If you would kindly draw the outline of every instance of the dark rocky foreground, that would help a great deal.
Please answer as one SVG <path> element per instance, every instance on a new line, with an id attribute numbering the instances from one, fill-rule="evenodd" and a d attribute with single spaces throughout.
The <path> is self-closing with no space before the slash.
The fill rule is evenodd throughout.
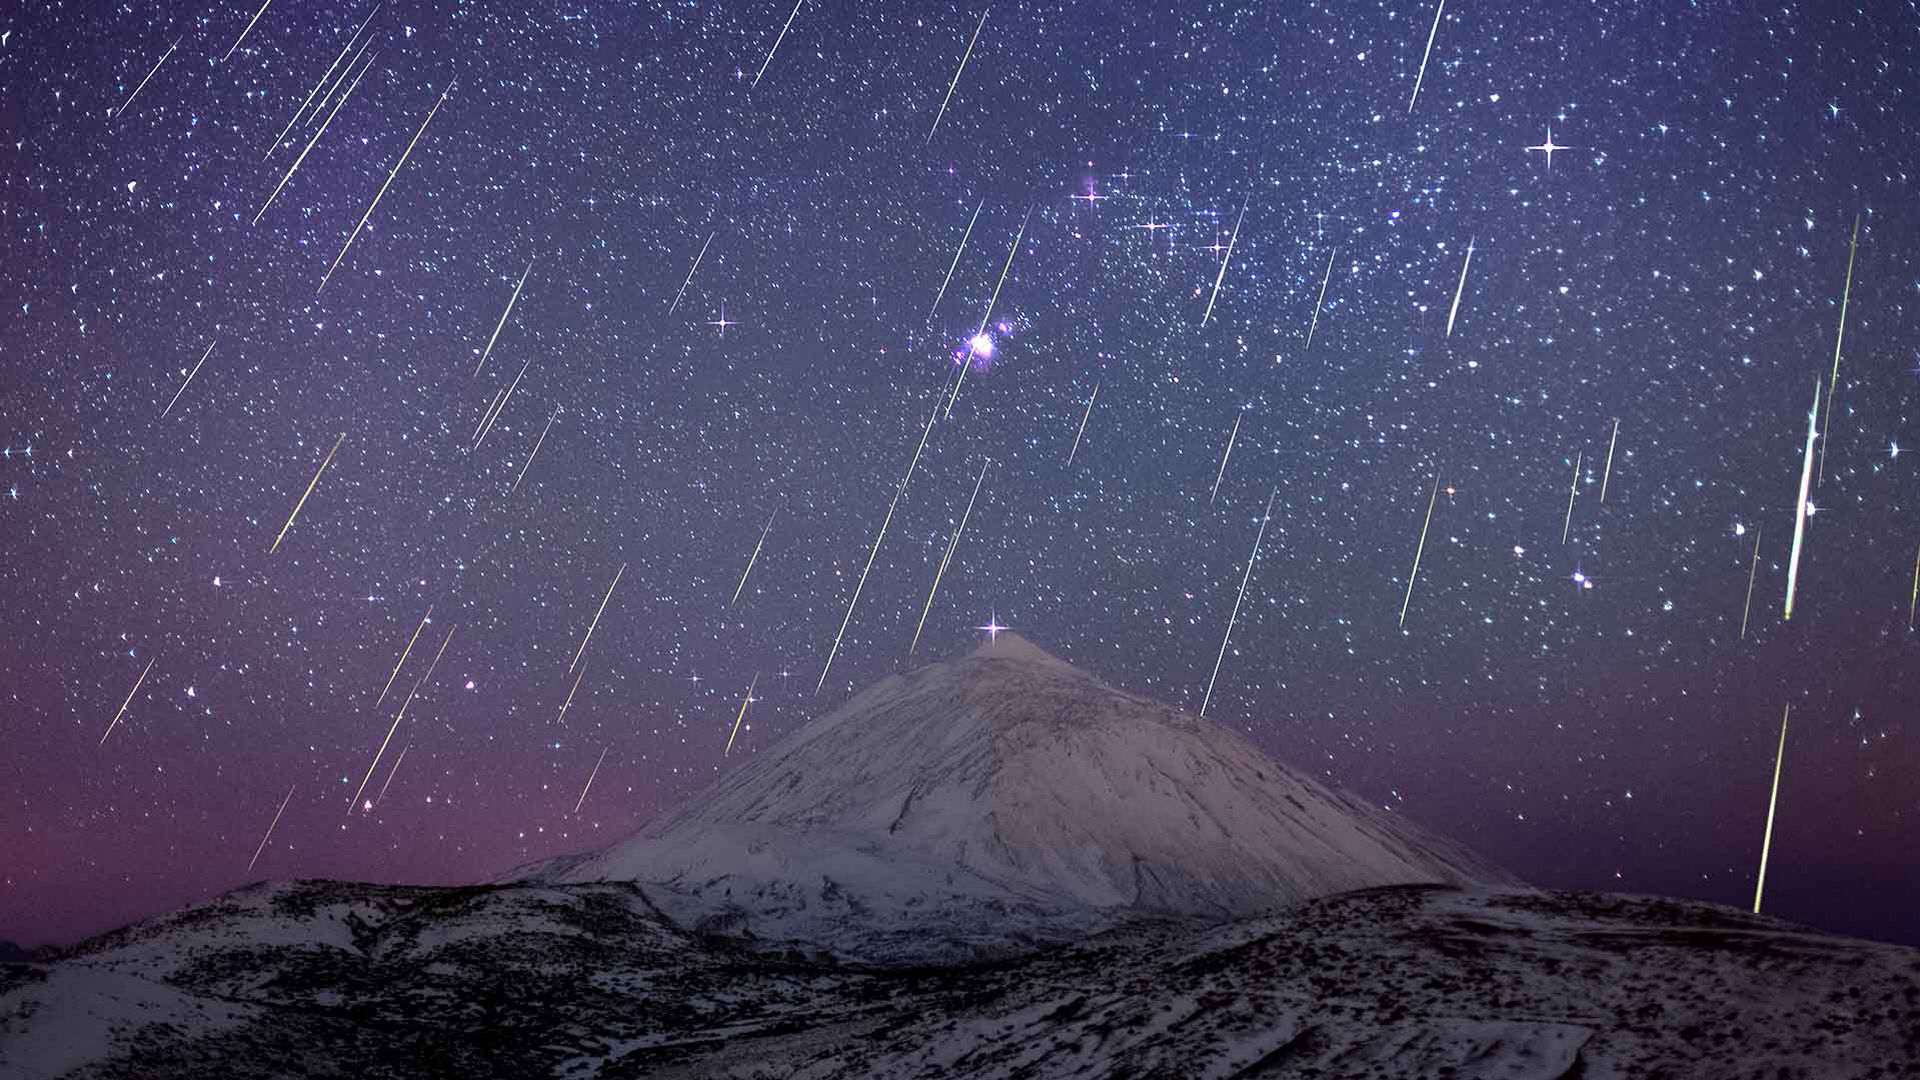
<path id="1" fill-rule="evenodd" d="M 249 887 L 204 907 L 135 925 L 34 963 L 0 965 L 0 1075 L 12 1077 L 713 1077 L 1583 1077 L 1894 1077 L 1920 1075 L 1920 951 L 1825 935 L 1713 905 L 1639 897 L 1401 885 L 1315 900 L 1283 914 L 1220 926 L 1144 921 L 1031 956 L 943 968 L 859 969 L 737 938 L 693 935 L 661 914 L 652 887 L 621 883 L 423 888 L 304 882 Z"/>

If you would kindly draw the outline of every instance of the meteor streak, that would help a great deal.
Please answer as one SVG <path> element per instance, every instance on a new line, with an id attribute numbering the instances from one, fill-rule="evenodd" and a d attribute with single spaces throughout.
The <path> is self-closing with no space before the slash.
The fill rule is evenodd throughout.
<path id="1" fill-rule="evenodd" d="M 411 703 L 426 678 L 424 675 L 414 686 L 398 712 L 354 796 L 346 808 L 346 813 L 350 815 L 355 806 L 359 804 L 361 796 L 378 764 Z"/>
<path id="2" fill-rule="evenodd" d="M 1570 530 L 1570 521 L 1574 500 L 1577 494 L 1582 453 L 1577 452 L 1573 478 L 1570 488 L 1569 499 L 1565 522 L 1563 524 L 1563 546 L 1567 541 Z"/>
<path id="3" fill-rule="evenodd" d="M 584 651 L 611 596 L 621 577 L 627 564 L 623 563 L 609 587 L 572 661 L 569 666 L 568 670 L 573 670 Z"/>
<path id="4" fill-rule="evenodd" d="M 1436 10 L 1436 14 L 1425 49 L 1410 101 L 1408 112 L 1412 112 L 1424 77 L 1424 73 L 1444 10 L 1444 0 L 1440 0 Z"/>
<path id="5" fill-rule="evenodd" d="M 290 786 L 289 792 L 280 805 L 253 857 L 248 864 L 247 872 L 251 872 L 269 840 L 297 785 Z"/>
<path id="6" fill-rule="evenodd" d="M 904 494 L 934 421 L 941 410 L 936 396 L 934 408 L 930 415 L 920 443 L 894 496 L 876 538 L 842 623 L 816 686 L 816 695 L 821 690 L 850 620 L 873 563 L 896 508 L 899 498 Z"/>
<path id="7" fill-rule="evenodd" d="M 97 745 L 102 746 L 128 708 L 157 659 L 157 657 L 151 659 L 113 719 Z"/>
<path id="8" fill-rule="evenodd" d="M 476 452 L 502 413 L 512 394 L 519 384 L 530 364 L 530 359 L 523 363 L 523 368 L 514 381 L 499 398 L 489 418 L 483 421 L 483 427 L 470 452 Z"/>
<path id="9" fill-rule="evenodd" d="M 1782 730 L 1776 755 L 1776 764 L 1769 804 L 1769 808 L 1754 902 L 1754 914 L 1760 912 L 1772 832 L 1777 804 L 1778 785 L 1781 772 L 1790 706 L 1790 701 L 1783 710 Z"/>
<path id="10" fill-rule="evenodd" d="M 1752 595 L 1757 572 L 1757 561 L 1761 535 L 1761 527 L 1756 524 L 1754 547 L 1750 567 L 1750 577 L 1743 614 L 1743 620 L 1739 639 L 1744 640 L 1750 613 Z M 1916 560 L 1916 575 L 1920 575 L 1920 558 Z M 1920 582 L 1920 576 L 1916 580 Z"/>
<path id="11" fill-rule="evenodd" d="M 322 136 L 334 117 L 347 101 L 360 80 L 371 66 L 373 59 L 369 58 L 345 93 L 340 98 L 329 113 L 326 120 L 309 140 L 294 162 L 252 220 L 251 224 L 255 226 L 289 181 Z M 355 64 L 360 59 L 356 55 Z"/>
<path id="12" fill-rule="evenodd" d="M 374 211 L 407 159 L 431 120 L 457 83 L 457 79 L 449 82 L 440 98 L 430 110 L 422 124 L 401 155 L 387 178 L 349 237 L 316 291 L 316 297 L 321 292 Z"/>
<path id="13" fill-rule="evenodd" d="M 1210 497 L 1210 507 L 1217 499 L 1217 493 L 1230 457 L 1241 421 L 1244 416 L 1244 408 L 1236 417 L 1212 490 Z"/>
<path id="14" fill-rule="evenodd" d="M 430 605 L 404 649 L 402 654 L 391 674 L 388 682 L 376 702 L 376 707 L 383 702 L 410 652 L 419 635 L 430 620 L 433 605 Z"/>
<path id="15" fill-rule="evenodd" d="M 1600 496 L 1600 503 L 1604 504 L 1608 483 L 1610 479 L 1611 464 L 1620 424 L 1620 419 L 1616 417 L 1612 435 L 1610 439 L 1605 471 L 1603 475 L 1603 484 Z"/>
<path id="16" fill-rule="evenodd" d="M 683 284 L 669 308 L 668 314 L 671 315 L 677 307 L 698 267 L 711 241 L 717 233 L 717 230 L 710 232 L 709 236 L 703 244 L 695 259 Z"/>
<path id="17" fill-rule="evenodd" d="M 913 654 L 945 570 L 948 566 L 962 534 L 980 489 L 986 471 L 991 459 L 985 461 L 962 519 L 954 533 L 938 570 L 918 624 L 909 652 L 909 657 Z"/>
<path id="18" fill-rule="evenodd" d="M 1791 550 L 1784 618 L 1789 620 L 1792 615 L 1807 512 L 1809 492 L 1814 466 L 1814 444 L 1816 436 L 1816 423 L 1819 413 L 1819 384 L 1816 376 L 1814 401 L 1809 416 L 1809 425 L 1804 454 L 1803 468 L 1796 509 L 1795 531 Z"/>
<path id="19" fill-rule="evenodd" d="M 474 446 L 470 448 L 470 453 L 476 449 L 482 432 L 495 410 L 501 403 L 506 391 L 504 387 L 496 391 L 496 396 L 483 413 L 472 439 Z"/>
<path id="20" fill-rule="evenodd" d="M 1467 250 L 1451 307 L 1445 336 L 1450 336 L 1453 329 L 1462 298 L 1476 238 L 1470 237 L 1470 242 Z"/>
<path id="21" fill-rule="evenodd" d="M 1837 377 L 1851 286 L 1860 219 L 1857 213 L 1850 245 L 1849 260 L 1834 353 L 1834 359 L 1828 397 L 1827 413 L 1822 426 L 1819 471 L 1820 481 L 1824 480 L 1824 464 L 1827 448 L 1827 434 L 1830 427 L 1831 414 L 1834 400 L 1837 396 Z"/>
<path id="22" fill-rule="evenodd" d="M 1250 200 L 1250 193 L 1238 214 L 1230 237 L 1230 241 L 1222 260 L 1207 307 L 1200 325 L 1204 329 L 1213 308 L 1236 242 L 1238 230 Z"/>
<path id="23" fill-rule="evenodd" d="M 1914 627 L 1916 608 L 1920 608 L 1920 550 L 1916 554 L 1913 594 L 1910 603 L 1909 626 L 1910 630 Z"/>
<path id="24" fill-rule="evenodd" d="M 1305 349 L 1310 349 L 1314 334 L 1317 329 L 1317 323 L 1320 312 L 1324 304 L 1324 299 L 1330 280 L 1330 276 L 1338 251 L 1337 247 L 1330 256 L 1320 292 L 1314 309 L 1308 337 Z"/>
<path id="25" fill-rule="evenodd" d="M 772 57 L 777 50 L 798 11 L 805 0 L 796 0 L 796 3 L 786 22 L 769 51 L 751 85 L 749 89 L 755 89 L 770 62 Z"/>
<path id="26" fill-rule="evenodd" d="M 989 9 L 983 9 L 983 12 L 948 89 L 925 144 L 930 145 L 931 140 L 939 125 L 959 79 L 969 59 L 975 43 L 986 20 Z"/>
<path id="27" fill-rule="evenodd" d="M 230 48 L 227 54 L 222 57 L 222 64 L 226 61 L 245 39 L 255 24 L 273 0 L 265 0 L 247 25 L 240 36 Z"/>
<path id="28" fill-rule="evenodd" d="M 1273 499 L 1277 492 L 1277 487 L 1271 494 L 1261 521 L 1243 579 L 1216 662 L 1199 714 L 1203 718 L 1229 642 L 1238 611 L 1243 601 L 1254 563 L 1257 559 L 1259 548 L 1266 524 L 1270 518 Z"/>
<path id="29" fill-rule="evenodd" d="M 394 765 L 390 767 L 390 772 L 374 802 L 376 806 L 383 801 L 384 797 L 405 757 L 410 750 L 411 743 L 404 745 L 402 751 L 396 758 Z"/>
<path id="30" fill-rule="evenodd" d="M 1399 625 L 1403 627 L 1424 549 L 1432 514 L 1437 497 L 1439 474 L 1437 469 L 1429 504 L 1412 568 L 1409 577 L 1409 583 L 1400 618 Z"/>
<path id="31" fill-rule="evenodd" d="M 769 517 L 758 540 L 745 570 L 733 596 L 729 603 L 730 607 L 735 606 L 760 552 L 777 514 L 779 507 Z"/>
<path id="32" fill-rule="evenodd" d="M 314 477 L 293 510 L 270 549 L 270 554 L 276 553 L 279 546 L 317 484 L 326 467 L 331 461 L 344 439 L 344 432 L 338 436 L 335 444 L 321 464 Z"/>
<path id="33" fill-rule="evenodd" d="M 978 329 L 970 341 L 968 355 L 963 362 L 946 409 L 946 415 L 950 418 L 953 405 L 977 347 L 975 343 L 984 334 L 999 294 L 1019 248 L 1031 215 L 1030 207 L 1017 234 Z"/>
<path id="34" fill-rule="evenodd" d="M 750 683 L 726 746 L 723 752 L 723 757 L 729 754 L 748 707 L 754 701 L 753 694 L 753 689 L 757 682 L 757 671 L 750 682 Z"/>
<path id="35" fill-rule="evenodd" d="M 162 414 L 162 419 L 166 418 L 185 390 L 213 350 L 215 343 L 210 343 L 206 351 L 189 374 Z"/>
<path id="36" fill-rule="evenodd" d="M 139 93 L 177 47 L 183 39 L 182 37 L 169 47 L 121 107 L 113 113 L 116 118 L 123 115 Z"/>
<path id="37" fill-rule="evenodd" d="M 610 748 L 609 743 L 598 759 L 585 784 L 572 814 L 578 815 L 593 781 Z"/>
<path id="38" fill-rule="evenodd" d="M 983 199 L 976 206 L 975 210 L 963 234 L 962 239 L 933 304 L 930 309 L 928 318 L 930 323 L 957 266 L 958 260 L 963 253 L 972 228 L 985 204 Z"/>
<path id="39" fill-rule="evenodd" d="M 534 261 L 531 257 L 529 262 L 514 290 L 507 305 L 486 346 L 481 359 L 475 370 L 474 377 L 478 376 L 483 368 L 500 333 L 511 313 Z"/>
<path id="40" fill-rule="evenodd" d="M 1093 406 L 1101 386 L 1097 383 L 1093 392 L 1090 396 L 1082 422 L 1078 430 L 1066 464 L 1070 466 L 1080 444 Z"/>
<path id="41" fill-rule="evenodd" d="M 556 723 L 563 721 L 565 713 L 570 707 L 572 701 L 583 679 L 586 670 L 583 665 L 580 670 L 575 682 L 560 710 L 556 718 Z"/>
<path id="42" fill-rule="evenodd" d="M 510 496 L 515 493 L 538 453 L 551 426 L 558 413 L 558 406 L 556 406 L 541 434 L 526 461 L 510 492 Z"/>
<path id="43" fill-rule="evenodd" d="M 294 125 L 304 113 L 329 77 L 352 49 L 354 42 L 358 40 L 360 34 L 379 10 L 382 5 L 376 4 L 374 8 L 360 25 L 343 48 L 323 74 L 302 104 L 269 149 L 263 160 L 269 159 Z"/>

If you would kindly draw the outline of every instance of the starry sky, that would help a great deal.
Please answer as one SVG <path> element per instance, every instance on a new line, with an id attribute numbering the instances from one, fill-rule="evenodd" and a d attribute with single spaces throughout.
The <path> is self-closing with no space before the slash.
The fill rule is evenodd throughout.
<path id="1" fill-rule="evenodd" d="M 582 4 L 277 3 L 224 3 L 30 4 L 0 20 L 0 734 L 0 938 L 59 943 L 269 876 L 456 883 L 617 838 L 883 675 L 969 649 L 996 620 L 1114 684 L 1198 710 L 1232 618 L 1207 714 L 1271 751 L 1474 846 L 1535 883 L 1752 902 L 1783 708 L 1791 704 L 1765 910 L 1823 928 L 1920 943 L 1920 745 L 1910 608 L 1920 536 L 1920 283 L 1914 5 L 1550 4 L 1390 2 L 993 4 L 801 2 Z M 1782 618 L 1815 385 L 1822 415 L 1793 619 Z M 984 463 L 985 476 L 911 659 L 915 626 Z"/>

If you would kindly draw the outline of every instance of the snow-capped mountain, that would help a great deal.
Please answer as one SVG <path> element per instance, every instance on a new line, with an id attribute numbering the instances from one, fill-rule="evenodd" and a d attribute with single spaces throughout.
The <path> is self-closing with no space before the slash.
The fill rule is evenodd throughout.
<path id="1" fill-rule="evenodd" d="M 795 732 L 680 810 L 602 851 L 526 868 L 516 876 L 550 882 L 635 881 L 664 885 L 668 909 L 691 924 L 729 925 L 760 938 L 806 941 L 865 959 L 925 960 L 1001 951 L 1146 915 L 1228 920 L 1268 912 L 1311 898 L 1372 886 L 1418 883 L 1513 884 L 1512 878 L 1462 847 L 1276 761 L 1224 727 L 1141 696 L 1118 691 L 1009 632 L 965 657 L 890 677 Z"/>

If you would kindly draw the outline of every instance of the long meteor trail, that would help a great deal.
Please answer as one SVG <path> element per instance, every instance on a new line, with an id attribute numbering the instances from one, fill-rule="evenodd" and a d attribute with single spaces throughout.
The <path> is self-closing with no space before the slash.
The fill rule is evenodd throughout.
<path id="1" fill-rule="evenodd" d="M 1580 469 L 1583 454 L 1577 452 L 1572 482 L 1570 487 L 1569 498 L 1566 516 L 1563 526 L 1563 546 L 1567 541 L 1570 531 L 1570 522 L 1572 509 L 1578 489 Z"/>
<path id="2" fill-rule="evenodd" d="M 294 162 L 249 224 L 256 225 L 290 180 L 322 136 L 333 118 L 349 99 L 360 80 L 373 64 L 373 58 L 369 58 L 345 93 L 338 100 L 320 127 L 308 141 Z M 355 63 L 360 59 L 356 56 Z"/>
<path id="3" fill-rule="evenodd" d="M 985 332 L 998 296 L 1019 249 L 1032 212 L 1030 207 L 1013 243 L 978 329 L 970 341 L 968 354 L 961 364 L 961 370 L 954 384 L 953 391 L 946 408 L 946 415 L 950 417 L 954 403 L 977 347 L 976 343 Z"/>
<path id="4" fill-rule="evenodd" d="M 1813 406 L 1809 414 L 1809 424 L 1804 453 L 1803 469 L 1796 506 L 1795 530 L 1791 549 L 1784 617 L 1790 620 L 1793 610 L 1797 581 L 1797 574 L 1801 556 L 1810 489 L 1814 464 L 1814 445 L 1817 433 L 1816 424 L 1819 414 L 1820 387 L 1816 378 Z"/>
<path id="5" fill-rule="evenodd" d="M 1740 638 L 1744 640 L 1748 624 L 1751 606 L 1751 600 L 1757 573 L 1757 564 L 1761 535 L 1761 527 L 1756 524 L 1754 546 L 1751 560 L 1749 586 L 1746 594 Z M 1916 559 L 1916 581 L 1920 583 L 1920 558 Z"/>
<path id="6" fill-rule="evenodd" d="M 1270 518 L 1272 502 L 1277 492 L 1274 488 L 1262 517 L 1238 594 L 1208 686 L 1199 715 L 1203 718 L 1230 640 L 1231 634 L 1249 582 L 1252 569 L 1257 557 L 1265 526 Z"/>
<path id="7" fill-rule="evenodd" d="M 451 80 L 401 155 L 385 181 L 349 237 L 316 291 L 317 297 L 341 262 L 402 167 L 439 108 L 446 100 L 457 83 L 457 79 Z"/>
<path id="8" fill-rule="evenodd" d="M 291 786 L 289 791 L 279 807 L 267 830 L 248 865 L 247 872 L 251 872 L 268 842 L 297 785 Z"/>
<path id="9" fill-rule="evenodd" d="M 1330 255 L 1323 282 L 1313 313 L 1305 349 L 1310 349 L 1313 338 L 1317 327 L 1317 323 L 1330 280 L 1331 271 L 1338 253 L 1337 247 Z"/>
<path id="10" fill-rule="evenodd" d="M 1211 295 L 1200 326 L 1205 327 L 1215 303 L 1237 240 L 1237 234 L 1250 200 L 1250 193 L 1236 218 L 1227 248 L 1218 271 Z"/>
<path id="11" fill-rule="evenodd" d="M 594 632 L 607 604 L 625 569 L 627 564 L 623 563 L 609 587 L 568 669 L 570 672 L 577 665 Z"/>
<path id="12" fill-rule="evenodd" d="M 951 538 L 926 601 L 909 650 L 909 657 L 913 655 L 941 581 L 955 551 L 978 495 L 991 459 L 987 459 L 983 465 L 962 519 Z"/>
<path id="13" fill-rule="evenodd" d="M 193 379 L 213 350 L 215 343 L 210 343 L 206 351 L 188 375 L 162 414 L 161 419 L 165 419 Z"/>
<path id="14" fill-rule="evenodd" d="M 1100 389 L 1098 382 L 1091 395 L 1071 449 L 1066 464 L 1070 466 L 1080 444 L 1093 406 Z"/>
<path id="15" fill-rule="evenodd" d="M 729 603 L 729 607 L 735 606 L 743 590 L 749 575 L 762 549 L 764 542 L 779 511 L 777 507 L 764 526 L 748 563 Z"/>
<path id="16" fill-rule="evenodd" d="M 130 706 L 131 702 L 156 661 L 157 657 L 150 660 L 120 708 L 116 713 L 97 746 L 103 746 L 106 739 Z"/>
<path id="17" fill-rule="evenodd" d="M 335 455 L 344 438 L 344 432 L 338 436 L 335 444 L 321 464 L 309 485 L 294 508 L 287 521 L 270 548 L 270 554 L 276 553 L 284 537 L 293 524 L 305 503 L 312 493 L 325 469 Z"/>
<path id="18" fill-rule="evenodd" d="M 1446 336 L 1450 337 L 1453 330 L 1463 295 L 1476 238 L 1470 237 L 1469 245 L 1466 252 L 1449 315 L 1446 332 Z"/>
<path id="19" fill-rule="evenodd" d="M 518 282 L 503 313 L 489 339 L 474 373 L 474 378 L 480 374 L 500 333 L 511 314 L 535 259 L 531 258 Z"/>
<path id="20" fill-rule="evenodd" d="M 274 0 L 265 0 L 244 29 L 242 33 L 222 58 L 222 64 L 227 60 L 246 38 L 257 21 Z"/>
<path id="21" fill-rule="evenodd" d="M 671 315 L 681 300 L 714 236 L 718 234 L 716 230 L 710 232 L 709 236 L 703 244 L 674 300 L 670 305 L 668 314 Z"/>
<path id="22" fill-rule="evenodd" d="M 589 776 L 572 813 L 578 815 L 593 781 L 610 748 L 610 743 L 601 754 Z"/>
<path id="23" fill-rule="evenodd" d="M 1760 912 L 1771 839 L 1777 804 L 1778 785 L 1781 773 L 1790 707 L 1790 702 L 1784 707 L 1781 733 L 1776 755 L 1776 765 L 1769 802 L 1769 808 L 1754 902 L 1754 914 Z"/>
<path id="24" fill-rule="evenodd" d="M 324 73 L 265 155 L 263 161 L 269 159 L 294 125 L 305 112 L 308 107 L 340 63 L 352 49 L 354 44 L 381 6 L 378 3 L 360 25 Z"/>
<path id="25" fill-rule="evenodd" d="M 879 530 L 845 615 L 816 686 L 816 695 L 821 691 L 860 596 L 899 500 L 905 491 L 935 419 L 939 415 L 940 407 L 936 396 L 934 408 L 930 415 L 920 443 L 894 495 L 885 518 Z"/>
<path id="26" fill-rule="evenodd" d="M 124 114 L 138 94 L 166 60 L 175 50 L 184 38 L 180 38 L 168 48 L 122 106 L 112 114 L 116 119 Z"/>
<path id="27" fill-rule="evenodd" d="M 432 609 L 430 605 L 404 649 L 390 676 L 389 680 L 376 701 L 376 706 L 382 704 L 397 677 L 420 634 L 430 620 Z"/>
<path id="28" fill-rule="evenodd" d="M 959 260 L 963 253 L 972 229 L 984 205 L 983 199 L 977 203 L 976 208 L 964 232 L 958 248 L 929 312 L 928 319 L 930 323 L 947 288 Z"/>
<path id="29" fill-rule="evenodd" d="M 763 62 L 752 83 L 750 89 L 756 88 L 779 45 L 782 41 L 805 0 L 796 0 L 796 4 L 785 23 Z"/>
<path id="30" fill-rule="evenodd" d="M 1424 549 L 1424 544 L 1427 537 L 1433 511 L 1437 498 L 1439 472 L 1437 468 L 1430 500 L 1409 578 L 1408 588 L 1400 616 L 1399 625 L 1403 627 Z"/>
<path id="31" fill-rule="evenodd" d="M 1821 449 L 1819 464 L 1819 477 L 1823 483 L 1824 468 L 1833 403 L 1837 395 L 1837 378 L 1854 266 L 1860 218 L 1857 213 L 1850 245 L 1848 266 L 1836 339 L 1827 410 L 1821 433 Z"/>
<path id="32" fill-rule="evenodd" d="M 948 90 L 926 139 L 926 145 L 930 145 L 931 139 L 936 132 L 959 79 L 964 70 L 981 30 L 984 26 L 989 9 L 983 9 L 980 19 L 952 79 Z"/>
<path id="33" fill-rule="evenodd" d="M 560 407 L 556 406 L 541 434 L 537 440 L 513 486 L 510 490 L 510 496 L 516 492 L 544 442 L 546 435 L 558 413 Z"/>
<path id="34" fill-rule="evenodd" d="M 1245 410 L 1243 409 L 1237 415 L 1217 473 L 1210 497 L 1210 506 L 1214 505 L 1217 498 L 1217 493 L 1230 457 Z"/>
<path id="35" fill-rule="evenodd" d="M 728 755 L 734 742 L 748 707 L 753 701 L 753 690 L 757 682 L 757 671 L 751 680 L 727 743 L 723 753 L 723 757 Z"/>
<path id="36" fill-rule="evenodd" d="M 1412 113 L 1424 76 L 1424 72 L 1427 66 L 1431 51 L 1444 10 L 1444 0 L 1439 0 L 1435 17 L 1421 62 L 1415 85 L 1409 102 L 1408 113 Z"/>
<path id="37" fill-rule="evenodd" d="M 1610 478 L 1611 467 L 1620 424 L 1620 419 L 1616 416 L 1612 434 L 1610 438 L 1605 469 L 1603 476 L 1603 484 L 1600 496 L 1600 502 L 1604 504 L 1608 485 Z"/>

